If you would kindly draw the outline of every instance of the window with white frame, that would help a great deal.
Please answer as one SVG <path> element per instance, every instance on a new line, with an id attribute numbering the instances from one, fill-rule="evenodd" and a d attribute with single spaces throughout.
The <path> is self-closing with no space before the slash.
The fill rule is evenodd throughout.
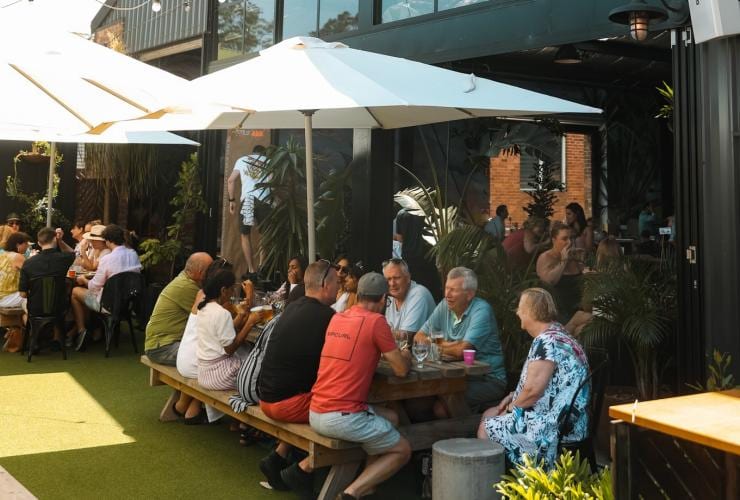
<path id="1" fill-rule="evenodd" d="M 539 165 L 547 164 L 551 166 L 554 180 L 560 181 L 565 189 L 566 183 L 566 135 L 561 136 L 555 136 L 553 140 L 547 142 L 533 149 L 530 148 L 522 149 L 520 153 L 520 189 L 523 191 L 533 190 L 536 188 L 531 185 L 537 182 L 535 176 Z"/>

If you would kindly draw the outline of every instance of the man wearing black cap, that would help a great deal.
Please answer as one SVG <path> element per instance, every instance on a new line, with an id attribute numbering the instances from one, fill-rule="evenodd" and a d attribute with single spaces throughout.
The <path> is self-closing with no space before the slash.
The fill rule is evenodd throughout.
<path id="1" fill-rule="evenodd" d="M 387 322 L 382 313 L 388 291 L 387 281 L 382 275 L 373 272 L 364 275 L 358 283 L 358 304 L 348 310 L 333 316 L 327 329 L 316 382 L 313 387 L 310 409 L 310 423 L 313 429 L 326 436 L 360 443 L 369 456 L 365 470 L 336 498 L 349 499 L 359 498 L 390 477 L 407 463 L 411 454 L 410 443 L 397 431 L 398 417 L 392 410 L 368 405 L 367 400 L 374 373 L 381 355 L 388 361 L 396 376 L 403 377 L 408 373 L 410 357 L 407 350 L 399 351 Z"/>

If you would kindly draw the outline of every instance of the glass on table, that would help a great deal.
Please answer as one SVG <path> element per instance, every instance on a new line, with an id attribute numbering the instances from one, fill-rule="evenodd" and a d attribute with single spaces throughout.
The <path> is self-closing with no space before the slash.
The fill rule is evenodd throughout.
<path id="1" fill-rule="evenodd" d="M 401 350 L 408 346 L 408 340 L 409 336 L 407 331 L 403 330 L 398 330 L 394 329 L 392 332 L 395 341 L 398 348 Z"/>
<path id="2" fill-rule="evenodd" d="M 440 330 L 432 330 L 430 333 L 430 337 L 432 341 L 433 342 L 439 346 L 444 340 L 445 338 L 444 331 Z"/>
<path id="3" fill-rule="evenodd" d="M 412 348 L 412 353 L 417 362 L 417 368 L 419 369 L 423 368 L 423 363 L 429 354 L 430 350 L 430 345 L 428 341 L 424 340 L 423 341 L 415 342 Z"/>

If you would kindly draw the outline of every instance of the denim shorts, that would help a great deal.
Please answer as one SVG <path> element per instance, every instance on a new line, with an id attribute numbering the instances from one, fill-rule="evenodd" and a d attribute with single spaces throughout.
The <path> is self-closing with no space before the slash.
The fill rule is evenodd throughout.
<path id="1" fill-rule="evenodd" d="M 311 427 L 318 433 L 328 437 L 354 442 L 361 443 L 364 450 L 368 455 L 376 455 L 381 454 L 397 445 L 401 438 L 400 434 L 387 419 L 375 414 L 372 407 L 368 407 L 368 410 L 355 413 L 338 412 L 318 413 L 311 411 L 309 417 Z"/>
<path id="2" fill-rule="evenodd" d="M 151 361 L 161 364 L 172 366 L 176 366 L 178 350 L 179 350 L 180 342 L 178 341 L 174 343 L 148 350 L 145 353 Z"/>
<path id="3" fill-rule="evenodd" d="M 100 304 L 98 298 L 95 294 L 90 291 L 86 291 L 84 298 L 84 302 L 87 307 L 91 310 L 96 312 L 100 312 Z"/>

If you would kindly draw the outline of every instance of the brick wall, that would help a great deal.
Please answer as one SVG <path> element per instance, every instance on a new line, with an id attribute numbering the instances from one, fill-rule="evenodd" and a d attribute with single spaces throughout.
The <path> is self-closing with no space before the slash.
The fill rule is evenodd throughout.
<path id="1" fill-rule="evenodd" d="M 591 161 L 591 144 L 589 138 L 582 134 L 566 134 L 566 189 L 561 193 L 557 193 L 558 199 L 555 208 L 554 220 L 564 220 L 565 206 L 569 203 L 574 201 L 580 203 L 584 208 L 587 218 L 591 216 L 592 208 Z M 489 173 L 490 193 L 490 215 L 494 217 L 496 205 L 507 204 L 512 222 L 520 224 L 526 219 L 526 213 L 523 208 L 530 200 L 525 191 L 520 190 L 520 159 L 518 155 L 509 156 L 502 154 L 490 159 Z"/>

